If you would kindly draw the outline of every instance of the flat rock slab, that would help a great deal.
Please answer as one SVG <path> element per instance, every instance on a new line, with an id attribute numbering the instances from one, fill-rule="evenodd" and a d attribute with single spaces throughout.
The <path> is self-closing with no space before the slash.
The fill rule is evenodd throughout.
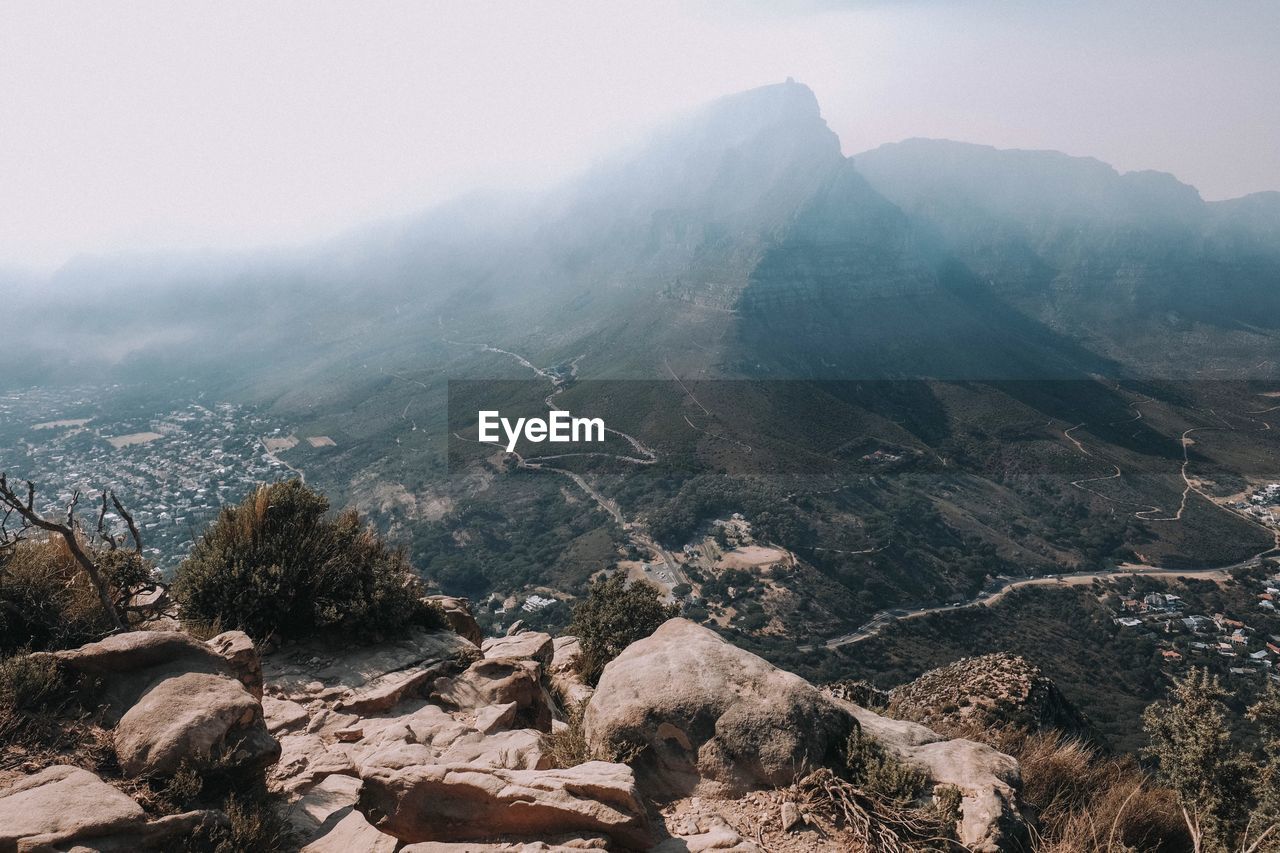
<path id="1" fill-rule="evenodd" d="M 632 771 L 627 765 L 591 761 L 573 768 L 539 771 L 517 771 L 466 765 L 409 766 L 401 770 L 377 769 L 364 775 L 357 807 L 376 829 L 411 843 L 482 841 L 504 836 L 539 838 L 573 833 L 606 834 L 617 842 L 635 849 L 649 849 L 652 841 Z"/>
<path id="2" fill-rule="evenodd" d="M 0 851 L 18 850 L 20 846 L 59 845 L 81 839 L 136 831 L 146 824 L 146 814 L 139 804 L 89 771 L 66 765 L 55 765 L 0 790 Z"/>
<path id="3" fill-rule="evenodd" d="M 525 632 L 514 635 L 498 638 L 490 638 L 483 641 L 481 648 L 486 658 L 521 658 L 535 660 L 547 668 L 551 665 L 554 655 L 554 642 L 550 635 L 542 632 Z"/>
<path id="4" fill-rule="evenodd" d="M 355 689 L 361 688 L 384 676 L 414 668 L 426 669 L 436 664 L 446 664 L 460 670 L 481 656 L 475 645 L 451 630 L 431 631 L 416 629 L 399 641 L 346 649 L 335 655 L 333 648 L 322 645 L 293 646 L 266 656 L 263 661 L 264 677 L 271 687 L 290 696 L 305 695 L 311 682 L 320 682 L 321 688 L 339 686 Z"/>

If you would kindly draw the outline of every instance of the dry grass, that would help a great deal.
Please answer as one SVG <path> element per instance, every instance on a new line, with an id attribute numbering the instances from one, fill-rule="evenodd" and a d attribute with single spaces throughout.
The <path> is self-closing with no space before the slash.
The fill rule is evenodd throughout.
<path id="1" fill-rule="evenodd" d="M 1192 849 L 1175 793 L 1157 785 L 1131 757 L 1104 756 L 1087 744 L 1054 732 L 1001 736 L 994 745 L 1018 759 L 1023 780 L 1022 799 L 1036 819 L 1034 849 L 1040 853 L 1123 853 L 1130 850 L 1145 853 L 1178 853 Z"/>

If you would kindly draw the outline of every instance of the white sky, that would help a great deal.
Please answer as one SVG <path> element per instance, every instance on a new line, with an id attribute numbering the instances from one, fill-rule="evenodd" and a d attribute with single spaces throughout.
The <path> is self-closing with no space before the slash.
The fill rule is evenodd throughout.
<path id="1" fill-rule="evenodd" d="M 1154 168 L 1173 172 L 1213 199 L 1280 187 L 1280 4 L 1269 0 L 1128 2 L 1124 0 L 907 0 L 876 2 L 801 0 L 778 12 L 782 0 L 594 0 L 590 2 L 272 2 L 0 0 L 0 262 L 50 268 L 81 252 L 243 247 L 314 240 L 370 219 L 406 213 L 475 186 L 546 185 L 667 117 L 722 94 L 793 77 L 811 86 L 848 154 L 913 135 L 1094 155 L 1123 169 Z"/>

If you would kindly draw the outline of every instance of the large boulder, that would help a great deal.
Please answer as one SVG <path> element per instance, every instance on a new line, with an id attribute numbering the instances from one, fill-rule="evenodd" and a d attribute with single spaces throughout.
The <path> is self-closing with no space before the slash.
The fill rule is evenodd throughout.
<path id="1" fill-rule="evenodd" d="M 262 671 L 251 641 L 242 631 L 225 632 L 205 643 L 179 631 L 137 631 L 117 634 L 79 648 L 50 653 L 61 667 L 72 672 L 98 679 L 103 686 L 108 713 L 118 719 L 156 684 L 172 676 L 195 673 L 224 676 L 239 681 L 253 697 L 262 697 Z"/>
<path id="2" fill-rule="evenodd" d="M 161 776 L 173 774 L 185 761 L 197 767 L 215 758 L 229 768 L 255 773 L 279 757 L 279 746 L 266 730 L 260 700 L 263 688 L 262 668 L 251 640 L 241 631 L 224 632 L 206 643 L 176 631 L 141 631 L 118 634 L 78 648 L 50 654 L 62 669 L 91 679 L 101 687 L 105 722 L 114 727 L 113 738 L 122 771 L 129 776 Z"/>
<path id="3" fill-rule="evenodd" d="M 591 762 L 565 770 L 517 771 L 467 765 L 435 765 L 413 766 L 398 770 L 376 769 L 364 776 L 356 807 L 376 829 L 411 843 L 481 840 L 504 836 L 536 840 L 572 832 L 604 833 L 621 845 L 634 849 L 649 849 L 653 843 L 631 769 L 615 763 Z"/>
<path id="4" fill-rule="evenodd" d="M 508 636 L 485 639 L 481 646 L 485 658 L 521 658 L 535 660 L 545 668 L 552 663 L 554 651 L 554 642 L 550 634 L 526 631 Z"/>
<path id="5" fill-rule="evenodd" d="M 479 646 L 483 639 L 483 634 L 471 609 L 469 599 L 444 595 L 432 595 L 425 598 L 427 602 L 439 607 L 451 628 L 462 637 Z"/>
<path id="6" fill-rule="evenodd" d="M 164 680 L 152 687 L 120 719 L 113 732 L 115 747 L 122 771 L 129 776 L 171 776 L 186 761 L 198 767 L 217 759 L 227 767 L 246 772 L 260 771 L 279 757 L 280 745 L 266 732 L 260 702 L 238 681 L 222 676 L 199 673 L 184 673 Z"/>
<path id="7" fill-rule="evenodd" d="M 643 788 L 658 796 L 707 795 L 736 796 L 754 788 L 787 785 L 811 769 L 834 762 L 856 724 L 848 711 L 798 676 L 776 668 L 762 658 L 731 645 L 710 630 L 677 617 L 664 623 L 652 636 L 634 643 L 606 666 L 584 716 L 587 743 L 600 754 L 620 754 L 640 750 L 636 764 Z"/>

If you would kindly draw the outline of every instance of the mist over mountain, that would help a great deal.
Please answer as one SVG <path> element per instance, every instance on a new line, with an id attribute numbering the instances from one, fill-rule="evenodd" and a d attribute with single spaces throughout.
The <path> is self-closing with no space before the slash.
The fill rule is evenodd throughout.
<path id="1" fill-rule="evenodd" d="M 653 376 L 664 358 L 723 376 L 1029 378 L 1108 372 L 1187 376 L 1208 370 L 1240 376 L 1268 361 L 1280 312 L 1280 193 L 1209 203 L 1171 176 L 1153 172 L 1119 173 L 1097 160 L 916 138 L 845 159 L 809 88 L 791 81 L 721 99 L 551 193 L 517 197 L 477 196 L 305 250 L 178 257 L 84 259 L 67 265 L 46 281 L 17 289 L 17 311 L 35 320 L 17 331 L 26 367 L 9 374 L 9 381 L 119 372 L 236 373 L 233 384 L 249 389 L 266 363 L 333 372 L 356 358 L 401 365 L 416 358 L 425 339 L 469 339 L 478 326 L 496 340 L 538 339 L 548 355 L 582 345 L 599 374 Z M 617 334 L 624 316 L 632 333 Z"/>

